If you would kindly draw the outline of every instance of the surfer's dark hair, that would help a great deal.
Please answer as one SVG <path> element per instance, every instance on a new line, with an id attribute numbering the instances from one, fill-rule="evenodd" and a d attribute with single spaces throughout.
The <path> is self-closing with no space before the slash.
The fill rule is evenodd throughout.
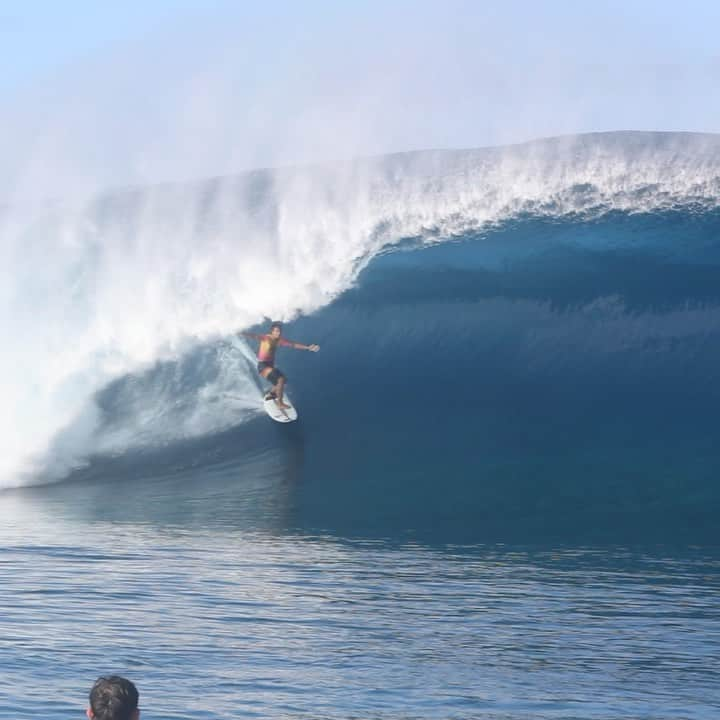
<path id="1" fill-rule="evenodd" d="M 138 707 L 139 695 L 136 687 L 131 681 L 119 676 L 101 676 L 94 684 L 89 695 L 90 707 L 94 720 L 130 720 Z"/>
<path id="2" fill-rule="evenodd" d="M 276 328 L 280 329 L 281 331 L 282 327 L 282 323 L 278 321 L 273 321 L 270 327 L 271 331 Z"/>

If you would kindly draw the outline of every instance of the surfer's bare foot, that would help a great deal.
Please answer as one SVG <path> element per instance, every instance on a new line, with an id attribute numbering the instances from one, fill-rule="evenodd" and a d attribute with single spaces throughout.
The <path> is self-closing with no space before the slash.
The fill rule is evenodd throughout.
<path id="1" fill-rule="evenodd" d="M 289 409 L 292 407 L 291 406 L 281 401 L 276 399 L 276 403 L 280 409 Z"/>

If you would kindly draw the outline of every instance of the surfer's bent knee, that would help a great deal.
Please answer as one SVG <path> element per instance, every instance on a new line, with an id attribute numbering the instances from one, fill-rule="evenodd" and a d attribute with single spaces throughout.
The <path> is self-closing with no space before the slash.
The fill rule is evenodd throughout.
<path id="1" fill-rule="evenodd" d="M 286 376 L 277 368 L 265 361 L 260 361 L 257 368 L 260 375 L 274 385 L 275 385 L 281 380 L 286 381 Z"/>
<path id="2" fill-rule="evenodd" d="M 266 375 L 266 379 L 276 386 L 279 382 L 286 380 L 284 374 L 279 370 L 277 368 L 273 368 L 271 372 Z"/>

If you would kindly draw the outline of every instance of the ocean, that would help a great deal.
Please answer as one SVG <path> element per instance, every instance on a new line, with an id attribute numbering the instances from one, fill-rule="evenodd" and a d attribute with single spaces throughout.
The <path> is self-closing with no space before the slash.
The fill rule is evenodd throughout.
<path id="1" fill-rule="evenodd" d="M 102 673 L 126 674 L 140 689 L 143 717 L 456 718 L 715 718 L 720 704 L 720 575 L 718 402 L 720 393 L 720 137 L 678 133 L 605 133 L 482 150 L 411 153 L 356 161 L 341 166 L 263 171 L 191 184 L 120 190 L 90 199 L 8 210 L 2 220 L 4 353 L 0 362 L 6 398 L 0 480 L 0 718 L 81 716 L 91 683 Z M 266 329 L 269 319 L 283 320 L 287 338 L 322 346 L 319 354 L 280 349 L 278 359 L 301 419 L 285 426 L 263 414 L 253 347 L 239 333 Z"/>

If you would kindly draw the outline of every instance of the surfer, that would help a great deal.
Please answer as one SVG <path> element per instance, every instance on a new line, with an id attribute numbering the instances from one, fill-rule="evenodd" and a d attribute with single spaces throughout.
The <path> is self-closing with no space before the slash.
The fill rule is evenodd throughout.
<path id="1" fill-rule="evenodd" d="M 259 334 L 243 332 L 242 335 L 260 341 L 257 357 L 258 361 L 257 368 L 260 375 L 271 383 L 272 387 L 265 396 L 265 400 L 274 399 L 280 409 L 288 409 L 291 407 L 283 402 L 284 388 L 287 380 L 285 375 L 275 365 L 275 354 L 278 346 L 286 346 L 296 349 L 317 352 L 320 348 L 317 344 L 306 345 L 292 341 L 282 337 L 282 324 L 278 322 L 272 322 L 269 334 Z"/>

